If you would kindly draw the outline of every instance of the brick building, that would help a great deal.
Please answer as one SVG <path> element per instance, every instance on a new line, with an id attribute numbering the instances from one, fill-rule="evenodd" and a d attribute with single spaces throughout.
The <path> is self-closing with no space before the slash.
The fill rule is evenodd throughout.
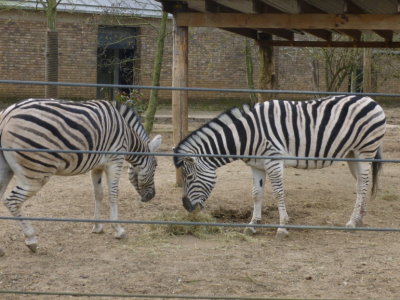
<path id="1" fill-rule="evenodd" d="M 151 85 L 151 74 L 156 47 L 160 12 L 156 9 L 157 2 L 147 1 L 152 6 L 123 8 L 98 6 L 101 1 L 103 5 L 106 0 L 88 1 L 84 2 L 97 4 L 93 6 L 69 6 L 59 7 L 57 17 L 57 27 L 59 42 L 59 82 L 108 83 Z M 46 17 L 44 11 L 33 7 L 0 8 L 0 79 L 44 81 L 45 75 L 45 47 Z M 222 30 L 203 28 L 189 28 L 189 87 L 231 88 L 247 88 L 244 51 L 245 42 L 243 37 Z M 275 48 L 275 54 L 277 89 L 305 90 L 326 89 L 321 79 L 317 89 L 311 66 L 314 59 L 302 48 Z M 44 86 L 0 84 L 0 99 L 11 101 L 28 97 L 44 97 Z M 97 97 L 112 96 L 108 91 L 85 87 L 61 87 L 59 89 L 59 98 L 92 99 Z M 398 92 L 399 76 L 388 76 L 387 63 L 381 68 L 377 68 L 374 75 L 376 92 Z M 171 86 L 172 41 L 169 33 L 165 45 L 164 58 L 160 85 Z M 224 99 L 240 98 L 249 99 L 247 94 L 204 92 L 189 92 L 190 99 Z M 170 100 L 171 91 L 161 91 L 161 99 Z M 391 64 L 396 66 L 399 56 L 393 53 Z M 349 79 L 342 84 L 342 90 L 347 91 Z M 253 47 L 254 61 L 257 57 L 256 47 Z M 320 76 L 322 78 L 324 70 L 319 70 Z M 254 76 L 257 82 L 257 67 Z M 171 31 L 171 19 L 168 26 Z M 143 90 L 144 95 L 149 90 Z"/>

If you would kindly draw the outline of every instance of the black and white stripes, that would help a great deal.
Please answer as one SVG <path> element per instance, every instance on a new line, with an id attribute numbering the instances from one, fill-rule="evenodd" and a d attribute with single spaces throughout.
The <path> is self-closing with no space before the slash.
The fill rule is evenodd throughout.
<path id="1" fill-rule="evenodd" d="M 157 136 L 151 141 L 133 110 L 125 105 L 103 101 L 92 101 L 82 102 L 46 99 L 29 99 L 12 105 L 2 112 L 0 123 L 0 137 L 1 147 L 8 148 L 63 150 L 87 150 L 121 152 L 151 152 L 156 150 L 161 142 L 161 137 Z M 141 197 L 142 201 L 148 201 L 155 196 L 154 179 L 156 164 L 155 156 L 148 156 L 105 154 L 76 153 L 38 152 L 13 151 L 0 153 L 0 194 L 2 195 L 14 174 L 17 181 L 15 186 L 4 202 L 14 216 L 21 216 L 21 206 L 23 202 L 40 190 L 52 175 L 68 176 L 85 173 L 91 170 L 95 192 L 95 218 L 99 217 L 102 194 L 101 182 L 103 172 L 106 173 L 109 190 L 109 199 L 112 219 L 118 219 L 118 208 L 117 204 L 118 190 L 118 184 L 125 159 L 129 164 L 129 178 Z M 27 221 L 21 221 L 23 231 L 27 239 L 26 243 L 34 251 L 37 243 L 36 236 L 32 227 Z M 115 225 L 116 237 L 124 237 L 124 231 L 122 227 Z M 99 224 L 95 224 L 93 232 L 101 232 L 103 227 Z"/>
<path id="2" fill-rule="evenodd" d="M 233 158 L 190 157 L 190 154 L 217 154 L 283 156 L 329 158 L 353 157 L 358 158 L 379 158 L 381 142 L 385 132 L 385 116 L 381 107 L 369 97 L 349 96 L 336 96 L 310 101 L 279 101 L 275 100 L 257 104 L 252 108 L 244 105 L 242 109 L 234 108 L 224 113 L 192 133 L 175 148 L 176 153 L 188 154 L 188 157 L 174 157 L 175 167 L 182 167 L 184 181 L 183 198 L 184 206 L 191 211 L 197 205 L 202 205 L 209 195 L 215 183 L 215 169 L 233 160 Z M 247 164 L 252 167 L 254 180 L 253 193 L 255 205 L 251 224 L 261 220 L 261 200 L 263 196 L 263 185 L 266 173 L 270 179 L 279 208 L 281 224 L 286 224 L 288 219 L 284 202 L 283 175 L 283 167 L 288 166 L 306 169 L 322 168 L 331 165 L 333 161 L 319 160 L 312 161 L 304 160 L 247 160 Z M 354 211 L 347 226 L 356 226 L 360 224 L 365 211 L 365 203 L 369 179 L 369 164 L 361 162 L 349 162 L 350 170 L 357 180 L 357 199 Z M 376 189 L 379 163 L 373 163 L 372 187 L 374 193 Z M 288 234 L 283 228 L 279 233 Z"/>

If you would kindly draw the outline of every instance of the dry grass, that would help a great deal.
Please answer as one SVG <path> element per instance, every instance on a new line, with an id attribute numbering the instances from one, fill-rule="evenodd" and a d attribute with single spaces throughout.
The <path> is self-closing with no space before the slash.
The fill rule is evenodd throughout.
<path id="1" fill-rule="evenodd" d="M 170 224 L 166 225 L 151 225 L 150 227 L 153 232 L 163 233 L 169 235 L 192 235 L 198 237 L 202 237 L 206 235 L 212 234 L 216 234 L 221 233 L 221 228 L 214 226 L 193 225 L 189 226 L 183 225 Z M 186 222 L 209 223 L 213 223 L 217 222 L 215 218 L 208 214 L 201 212 L 190 213 L 186 212 L 179 211 L 177 212 L 173 212 L 163 213 L 155 219 L 159 220 L 173 222 Z"/>
<path id="2" fill-rule="evenodd" d="M 390 193 L 389 194 L 388 192 L 383 195 L 382 194 L 382 199 L 386 201 L 398 201 L 400 200 L 400 196 L 398 194 Z"/>

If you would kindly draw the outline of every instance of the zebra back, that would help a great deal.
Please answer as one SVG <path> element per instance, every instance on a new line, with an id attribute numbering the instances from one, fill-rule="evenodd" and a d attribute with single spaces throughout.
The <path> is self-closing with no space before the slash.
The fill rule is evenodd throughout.
<path id="1" fill-rule="evenodd" d="M 241 108 L 233 108 L 221 114 L 193 132 L 179 143 L 175 149 L 175 153 L 188 154 L 217 154 L 240 155 L 271 155 L 305 157 L 320 157 L 327 158 L 344 157 L 351 151 L 357 151 L 373 158 L 385 132 L 385 116 L 383 110 L 375 101 L 368 97 L 350 96 L 335 96 L 309 101 L 281 101 L 275 100 L 259 103 L 252 107 L 246 105 Z M 200 158 L 211 167 L 218 167 L 234 160 L 233 158 L 208 158 Z M 306 161 L 294 161 L 295 167 L 306 168 L 322 167 L 330 164 L 319 161 L 310 164 Z M 180 167 L 183 161 L 181 157 L 174 157 L 175 166 Z"/>
<path id="2" fill-rule="evenodd" d="M 12 105 L 3 112 L 0 121 L 0 129 L 1 147 L 27 148 L 57 150 L 72 150 L 140 152 L 149 151 L 149 138 L 137 115 L 129 106 L 102 100 L 81 101 L 72 101 L 48 99 L 28 99 Z M 45 162 L 40 162 L 40 166 L 46 166 L 47 172 L 65 175 L 71 175 L 85 172 L 106 160 L 119 160 L 121 155 L 101 155 L 85 153 L 72 154 L 68 153 L 25 153 L 17 153 L 27 161 L 38 162 L 38 157 L 42 157 Z M 126 156 L 125 159 L 132 163 L 138 163 L 145 164 L 141 160 L 146 160 L 133 156 Z"/>

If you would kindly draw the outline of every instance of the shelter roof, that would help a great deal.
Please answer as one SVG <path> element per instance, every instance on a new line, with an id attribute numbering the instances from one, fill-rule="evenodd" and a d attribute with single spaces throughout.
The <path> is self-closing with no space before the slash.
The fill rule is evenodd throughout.
<path id="1" fill-rule="evenodd" d="M 174 14 L 177 26 L 200 27 L 213 27 L 220 28 L 252 38 L 269 45 L 277 46 L 360 47 L 400 47 L 400 42 L 396 40 L 396 32 L 400 31 L 400 0 L 262 0 L 158 0 L 163 6 L 163 10 Z"/>
<path id="2" fill-rule="evenodd" d="M 57 11 L 60 11 L 88 13 L 109 14 L 118 15 L 123 14 L 145 16 L 160 16 L 162 12 L 161 10 L 160 3 L 154 0 L 61 0 L 57 7 Z M 4 1 L 1 1 L 1 5 L 18 8 L 27 9 L 42 8 L 40 1 L 34 0 L 8 0 Z"/>

